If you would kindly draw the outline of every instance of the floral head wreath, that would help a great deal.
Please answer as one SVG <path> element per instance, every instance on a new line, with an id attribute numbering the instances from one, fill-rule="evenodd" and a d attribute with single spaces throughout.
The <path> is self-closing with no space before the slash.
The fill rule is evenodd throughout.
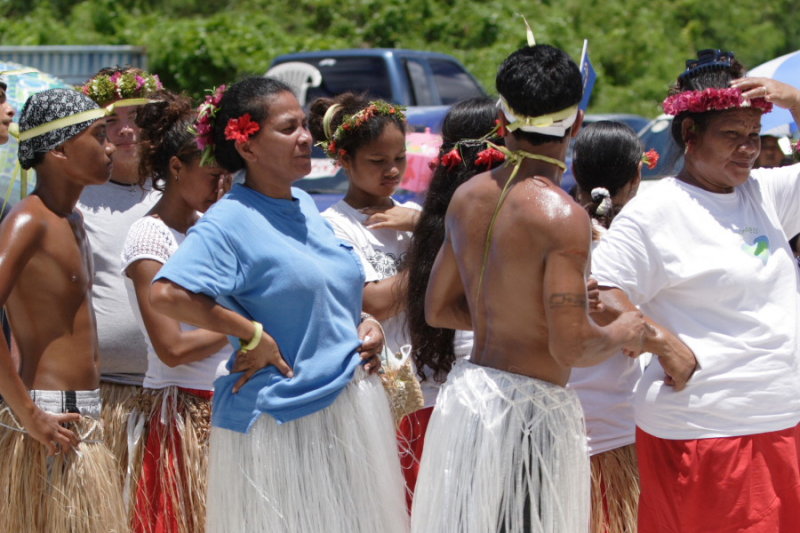
<path id="1" fill-rule="evenodd" d="M 736 88 L 708 88 L 703 90 L 683 91 L 666 98 L 663 103 L 664 112 L 669 115 L 676 116 L 683 112 L 700 113 L 711 111 L 720 111 L 729 109 L 753 107 L 767 113 L 772 110 L 773 104 L 762 97 L 745 100 L 740 89 Z M 686 60 L 686 70 L 678 76 L 680 82 L 698 73 L 720 71 L 731 67 L 734 60 L 734 53 L 714 49 L 698 50 L 698 58 Z"/>
<path id="2" fill-rule="evenodd" d="M 380 100 L 369 102 L 365 108 L 351 115 L 345 117 L 336 129 L 332 133 L 330 126 L 335 113 L 341 108 L 341 104 L 334 104 L 327 109 L 323 119 L 323 128 L 326 139 L 317 143 L 331 159 L 338 160 L 346 154 L 346 150 L 337 147 L 344 137 L 354 132 L 374 117 L 379 116 L 395 117 L 399 120 L 405 122 L 406 118 L 404 113 L 405 107 L 392 104 Z"/>
<path id="3" fill-rule="evenodd" d="M 82 92 L 103 107 L 117 100 L 148 97 L 157 91 L 162 90 L 163 86 L 157 75 L 144 72 L 129 71 L 125 72 L 117 72 L 111 75 L 101 74 L 96 76 L 87 82 L 82 88 Z"/>
<path id="4" fill-rule="evenodd" d="M 751 107 L 766 113 L 771 112 L 773 107 L 772 103 L 763 98 L 756 98 L 745 100 L 740 89 L 736 88 L 708 88 L 701 91 L 684 91 L 670 96 L 664 100 L 663 105 L 664 112 L 669 115 L 676 116 L 683 112 L 700 113 L 711 111 L 719 111 L 737 108 L 746 108 Z"/>
<path id="5" fill-rule="evenodd" d="M 209 166 L 215 162 L 215 152 L 214 132 L 216 121 L 216 117 L 219 111 L 221 102 L 227 87 L 226 85 L 221 85 L 210 92 L 205 98 L 202 104 L 198 106 L 195 124 L 189 129 L 196 137 L 196 144 L 201 153 L 200 166 Z M 230 118 L 224 130 L 225 139 L 240 143 L 246 141 L 260 130 L 260 125 L 252 119 L 250 113 L 246 113 L 239 117 Z"/>

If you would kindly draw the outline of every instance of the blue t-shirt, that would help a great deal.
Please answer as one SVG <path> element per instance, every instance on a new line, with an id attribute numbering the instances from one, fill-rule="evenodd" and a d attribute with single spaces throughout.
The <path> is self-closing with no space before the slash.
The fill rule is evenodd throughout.
<path id="1" fill-rule="evenodd" d="M 360 316 L 364 275 L 359 259 L 351 248 L 337 239 L 309 196 L 301 190 L 292 188 L 293 200 L 271 198 L 242 185 L 235 185 L 231 191 L 214 205 L 189 231 L 184 241 L 159 272 L 155 279 L 165 278 L 193 292 L 207 295 L 220 304 L 262 324 L 265 331 L 274 337 L 284 357 L 295 373 L 292 379 L 285 377 L 273 366 L 260 370 L 234 395 L 231 390 L 242 374 L 236 373 L 216 379 L 212 416 L 213 426 L 246 433 L 262 412 L 270 414 L 281 424 L 328 407 L 353 377 L 355 368 L 362 360 L 356 350 L 361 342 L 356 333 Z M 231 337 L 232 344 L 238 348 L 239 340 Z"/>

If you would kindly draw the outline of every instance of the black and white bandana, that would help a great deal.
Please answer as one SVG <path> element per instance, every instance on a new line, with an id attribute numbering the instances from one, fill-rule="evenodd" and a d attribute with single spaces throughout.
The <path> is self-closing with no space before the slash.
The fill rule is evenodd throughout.
<path id="1" fill-rule="evenodd" d="M 85 111 L 95 109 L 99 107 L 91 98 L 77 91 L 70 89 L 50 89 L 30 95 L 23 107 L 19 123 L 19 129 L 20 133 L 38 126 Z M 86 121 L 47 132 L 19 142 L 18 159 L 23 169 L 30 169 L 37 153 L 45 153 L 59 146 L 89 127 L 96 119 Z"/>

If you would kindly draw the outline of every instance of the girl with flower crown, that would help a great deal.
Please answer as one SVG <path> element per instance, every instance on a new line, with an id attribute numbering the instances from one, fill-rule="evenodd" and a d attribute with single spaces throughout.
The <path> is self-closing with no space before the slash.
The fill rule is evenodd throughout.
<path id="1" fill-rule="evenodd" d="M 186 237 L 186 233 L 218 198 L 228 175 L 217 165 L 200 165 L 200 153 L 190 129 L 196 115 L 189 99 L 168 92 L 156 94 L 157 101 L 138 109 L 136 120 L 141 131 L 140 175 L 152 177 L 154 187 L 163 194 L 145 216 L 132 224 L 122 250 L 122 268 L 129 299 L 139 326 L 147 342 L 147 366 L 142 389 L 129 422 L 129 436 L 133 436 L 131 493 L 132 497 L 131 521 L 133 533 L 199 533 L 205 532 L 205 494 L 211 401 L 214 379 L 228 373 L 224 365 L 229 355 L 228 341 L 224 335 L 178 322 L 154 310 L 150 302 L 150 288 L 154 276 Z"/>
<path id="2" fill-rule="evenodd" d="M 584 412 L 592 475 L 591 532 L 635 533 L 636 529 L 636 514 L 639 492 L 638 473 L 634 443 L 635 435 L 632 400 L 634 388 L 642 373 L 642 360 L 630 358 L 621 352 L 596 366 L 572 369 L 568 385 L 577 392 Z M 600 240 L 621 208 L 636 195 L 641 178 L 641 170 L 645 157 L 649 165 L 654 165 L 658 158 L 654 151 L 643 154 L 641 143 L 633 130 L 625 124 L 609 121 L 600 121 L 583 127 L 574 141 L 573 170 L 578 187 L 576 194 L 578 203 L 584 206 L 591 218 L 594 244 Z"/>
<path id="3" fill-rule="evenodd" d="M 248 78 L 211 97 L 201 109 L 196 129 L 207 156 L 230 172 L 244 170 L 244 183 L 237 184 L 198 221 L 156 277 L 150 296 L 155 308 L 179 320 L 228 335 L 237 349 L 228 365 L 232 373 L 215 381 L 209 461 L 208 530 L 217 533 L 251 532 L 296 533 L 406 532 L 408 522 L 403 503 L 403 484 L 397 454 L 392 452 L 394 434 L 389 404 L 377 374 L 383 337 L 377 320 L 361 313 L 364 273 L 356 254 L 336 238 L 309 195 L 291 185 L 311 171 L 311 138 L 303 110 L 288 86 L 272 78 Z"/>
<path id="4" fill-rule="evenodd" d="M 800 283 L 786 236 L 800 233 L 800 165 L 753 170 L 758 153 L 761 118 L 774 104 L 791 110 L 795 121 L 800 123 L 800 90 L 772 79 L 743 77 L 744 68 L 729 51 L 704 50 L 688 62 L 664 103 L 664 111 L 673 115 L 672 135 L 685 152 L 684 165 L 676 177 L 667 177 L 637 196 L 620 212 L 593 252 L 592 269 L 607 309 L 629 309 L 636 304 L 658 330 L 653 339 L 666 344 L 645 370 L 633 397 L 641 490 L 638 520 L 639 533 L 672 532 L 747 531 L 751 533 L 800 531 L 800 399 L 798 353 Z"/>
<path id="5" fill-rule="evenodd" d="M 409 344 L 404 308 L 407 278 L 406 254 L 421 207 L 413 202 L 399 203 L 392 196 L 399 186 L 406 169 L 405 117 L 401 108 L 382 101 L 370 101 L 349 92 L 332 99 L 318 99 L 310 106 L 310 128 L 313 135 L 325 149 L 326 153 L 347 171 L 349 186 L 344 198 L 323 212 L 323 216 L 330 222 L 336 235 L 356 250 L 366 274 L 363 295 L 364 309 L 381 321 L 386 337 L 387 354 L 401 354 L 401 348 Z M 423 406 L 422 395 L 409 362 L 404 369 L 407 379 L 401 390 L 415 391 L 413 401 L 400 402 L 389 380 L 384 376 L 397 419 Z M 402 453 L 412 436 L 398 432 L 398 440 Z M 413 487 L 404 463 L 408 501 Z M 387 357 L 387 363 L 394 363 L 393 359 Z"/>

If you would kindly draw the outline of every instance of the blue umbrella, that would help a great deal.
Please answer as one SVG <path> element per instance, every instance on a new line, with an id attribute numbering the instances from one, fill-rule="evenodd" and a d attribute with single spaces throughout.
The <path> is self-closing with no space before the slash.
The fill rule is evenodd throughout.
<path id="1" fill-rule="evenodd" d="M 774 79 L 800 88 L 800 50 L 793 52 L 769 61 L 754 68 L 748 72 L 748 76 L 755 77 L 764 77 Z M 762 119 L 762 134 L 790 127 L 792 132 L 798 132 L 798 126 L 794 122 L 791 113 L 787 110 L 776 106 L 771 113 L 765 115 Z"/>
<path id="2" fill-rule="evenodd" d="M 0 61 L 0 75 L 8 86 L 6 92 L 7 100 L 16 112 L 12 122 L 17 123 L 23 106 L 28 97 L 37 92 L 52 88 L 72 88 L 69 84 L 51 75 L 17 63 Z M 30 192 L 35 181 L 33 178 L 29 180 L 25 191 L 20 191 L 20 170 L 17 160 L 17 153 L 18 143 L 12 135 L 6 145 L 0 145 L 0 204 L 4 204 L 12 198 L 17 198 Z"/>

